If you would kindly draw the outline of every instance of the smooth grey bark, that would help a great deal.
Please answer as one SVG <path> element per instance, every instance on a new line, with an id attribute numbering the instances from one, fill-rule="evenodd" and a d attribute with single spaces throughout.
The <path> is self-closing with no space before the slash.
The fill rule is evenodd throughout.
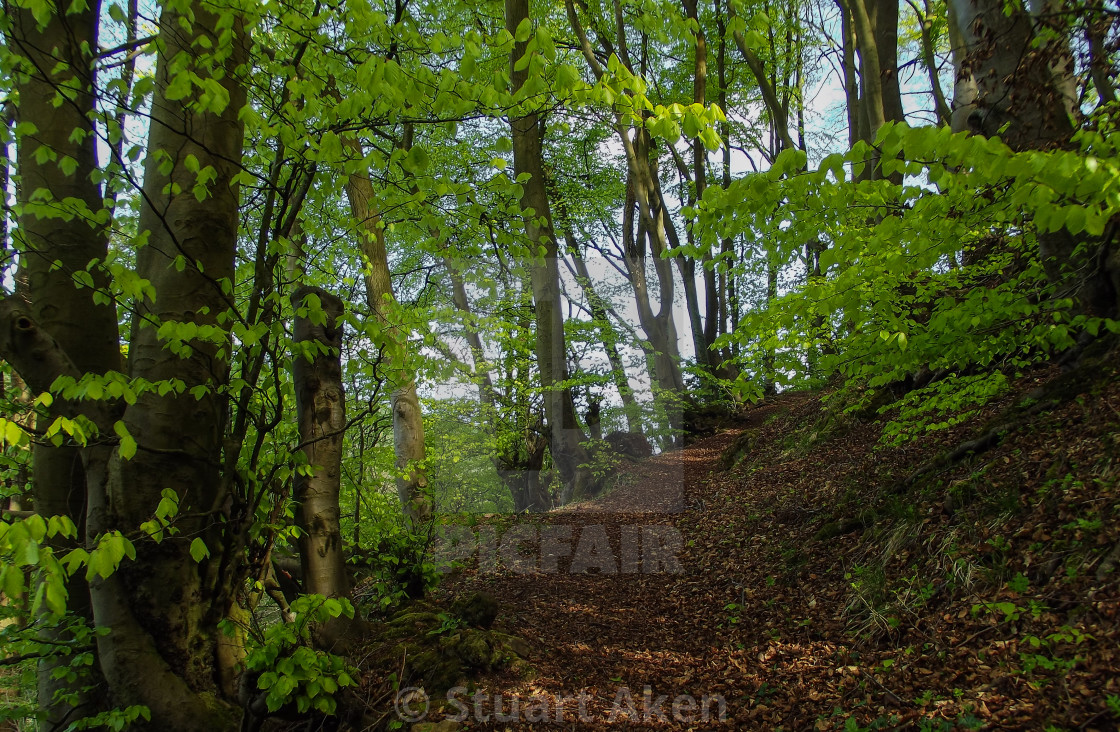
<path id="1" fill-rule="evenodd" d="M 297 423 L 302 451 L 313 472 L 309 475 L 298 473 L 294 479 L 293 496 L 298 505 L 297 524 L 301 530 L 299 541 L 303 588 L 308 593 L 337 598 L 349 596 L 351 588 L 345 565 L 340 522 L 340 482 L 346 423 L 345 400 L 341 360 L 343 301 L 318 287 L 302 286 L 291 297 L 296 312 L 293 336 L 295 345 L 292 368 Z M 333 648 L 342 640 L 349 620 L 341 615 L 316 630 L 316 638 L 324 647 Z"/>
<path id="2" fill-rule="evenodd" d="M 919 28 L 923 63 L 926 69 L 934 102 L 934 111 L 940 124 L 945 125 L 951 125 L 952 113 L 941 86 L 932 34 L 934 17 L 928 0 L 924 0 L 924 10 L 913 0 L 907 0 L 915 15 Z"/>
<path id="3" fill-rule="evenodd" d="M 468 297 L 460 263 L 456 262 L 449 257 L 444 257 L 444 265 L 452 284 L 452 303 L 466 318 L 464 336 L 468 343 L 472 356 L 474 375 L 479 384 L 480 401 L 485 406 L 494 409 L 496 400 L 494 385 L 485 358 L 483 346 Z"/>
<path id="4" fill-rule="evenodd" d="M 848 0 L 848 5 L 852 18 L 852 25 L 856 41 L 856 49 L 860 63 L 860 84 L 863 113 L 867 115 L 868 125 L 867 134 L 870 141 L 878 130 L 887 121 L 884 98 L 883 70 L 881 66 L 878 45 L 879 38 L 869 12 L 870 3 L 863 0 Z"/>
<path id="5" fill-rule="evenodd" d="M 853 137 L 872 144 L 881 126 L 892 121 L 905 121 L 901 100 L 901 90 L 898 78 L 897 47 L 898 0 L 836 0 L 849 21 L 854 50 L 859 60 L 859 96 L 848 95 L 849 104 L 856 100 L 860 108 L 854 112 L 849 109 L 849 119 L 857 122 L 858 134 Z M 881 176 L 878 151 L 873 151 L 868 165 L 864 169 L 862 179 L 872 179 Z M 890 177 L 896 183 L 901 183 L 901 173 Z"/>
<path id="6" fill-rule="evenodd" d="M 1000 137 L 1014 149 L 1035 148 L 1066 141 L 1072 133 L 1073 127 L 1062 91 L 1054 83 L 1049 59 L 1032 46 L 1034 32 L 1030 15 L 1022 8 L 1013 8 L 1010 14 L 1005 14 L 1003 3 L 996 0 L 950 0 L 952 15 L 965 52 L 959 66 L 970 70 L 977 86 L 977 100 L 968 120 L 970 131 L 994 137 L 1006 123 L 1010 125 Z"/>
<path id="7" fill-rule="evenodd" d="M 882 96 L 883 113 L 886 120 L 900 122 L 905 120 L 901 97 L 901 88 L 899 76 L 898 47 L 899 0 L 858 0 L 866 6 L 875 38 L 875 49 L 877 54 Z"/>
<path id="8" fill-rule="evenodd" d="M 965 51 L 960 62 L 972 72 L 977 88 L 975 107 L 967 119 L 971 131 L 988 136 L 999 135 L 1015 151 L 1068 146 L 1075 130 L 1069 95 L 1069 66 L 1063 57 L 1068 47 L 1048 37 L 1038 45 L 1032 15 L 1019 6 L 1006 13 L 1000 0 L 950 0 Z M 1074 298 L 1083 312 L 1109 317 L 1120 311 L 1120 252 L 1110 240 L 1090 240 L 1065 230 L 1038 233 L 1039 256 L 1057 296 Z M 1048 6 L 1041 2 L 1034 10 L 1045 10 Z"/>
<path id="9" fill-rule="evenodd" d="M 969 130 L 969 119 L 975 110 L 979 91 L 975 77 L 966 62 L 968 50 L 957 14 L 958 3 L 948 2 L 947 7 L 948 20 L 947 29 L 954 70 L 954 83 L 950 125 L 954 133 Z"/>
<path id="10" fill-rule="evenodd" d="M 525 231 L 531 247 L 531 277 L 536 320 L 536 344 L 537 362 L 545 404 L 545 414 L 553 461 L 556 465 L 563 484 L 561 503 L 585 498 L 597 491 L 597 482 L 588 468 L 589 456 L 582 444 L 586 439 L 578 422 L 570 388 L 561 385 L 568 379 L 557 248 L 542 162 L 542 145 L 539 114 L 533 110 L 510 117 L 515 177 L 530 176 L 522 184 L 521 208 L 526 212 L 524 219 Z M 505 27 L 513 34 L 522 21 L 530 18 L 528 0 L 505 0 Z M 528 69 L 515 70 L 516 63 L 527 53 L 527 42 L 514 43 L 510 58 L 511 89 L 515 95 L 528 78 Z"/>
<path id="11" fill-rule="evenodd" d="M 849 149 L 857 142 L 866 138 L 865 121 L 860 117 L 863 106 L 861 102 L 861 91 L 858 80 L 856 57 L 856 43 L 851 14 L 847 0 L 834 0 L 840 11 L 842 40 L 842 61 L 841 65 L 844 76 L 844 84 L 848 125 Z"/>
<path id="12" fill-rule="evenodd" d="M 129 591 L 118 572 L 105 579 L 95 578 L 91 583 L 94 616 L 98 627 L 111 627 L 113 632 L 98 641 L 98 656 L 113 699 L 122 704 L 143 703 L 152 711 L 153 725 L 133 725 L 141 729 L 192 730 L 198 722 L 215 729 L 230 729 L 235 721 L 234 709 L 220 702 L 213 693 L 197 694 L 162 658 L 153 638 L 140 625 L 130 603 Z M 57 341 L 34 320 L 27 305 L 14 296 L 0 300 L 0 353 L 25 379 L 31 389 L 38 392 L 47 391 L 55 379 L 61 376 L 78 378 L 82 375 Z M 80 450 L 87 478 L 88 526 L 100 526 L 108 523 L 109 513 L 107 482 L 119 473 L 119 459 L 114 445 L 108 441 L 92 441 Z M 81 413 L 104 433 L 110 433 L 118 412 L 106 401 L 83 403 Z M 79 413 L 75 406 L 65 416 L 74 417 Z"/>
<path id="13" fill-rule="evenodd" d="M 598 328 L 612 371 L 611 376 L 622 402 L 629 432 L 639 434 L 643 431 L 640 416 L 640 408 L 635 399 L 633 390 L 629 383 L 623 362 L 617 346 L 618 335 L 610 320 L 607 304 L 595 289 L 586 262 L 579 251 L 573 235 L 567 230 L 565 234 L 568 240 L 568 247 L 571 252 L 577 282 L 587 298 L 589 308 Z"/>
<path id="14" fill-rule="evenodd" d="M 531 418 L 523 426 L 519 438 L 510 442 L 493 455 L 492 461 L 500 479 L 510 493 L 516 512 L 544 512 L 552 506 L 547 487 L 541 480 L 541 470 L 548 442 L 539 435 L 537 426 Z M 472 354 L 472 375 L 478 383 L 480 402 L 488 415 L 496 415 L 498 396 L 485 357 L 481 340 L 466 290 L 461 264 L 445 256 L 444 264 L 452 284 L 452 302 L 465 319 L 464 335 Z"/>
<path id="15" fill-rule="evenodd" d="M 717 336 L 732 332 L 738 323 L 730 322 L 730 301 L 734 294 L 734 274 L 729 262 L 733 250 L 734 238 L 728 237 L 721 240 L 720 247 L 720 260 L 717 266 L 718 278 L 718 287 L 720 292 L 718 320 L 719 325 Z M 717 99 L 721 109 L 726 110 L 728 89 L 726 28 L 720 0 L 714 0 L 718 35 L 717 58 Z M 729 188 L 732 182 L 731 163 L 731 153 L 732 145 L 730 120 L 725 120 L 721 125 L 722 149 L 721 184 L 724 189 Z M 730 347 L 721 354 L 725 362 L 730 361 L 733 355 Z"/>
<path id="16" fill-rule="evenodd" d="M 797 147 L 789 133 L 790 128 L 786 108 L 780 101 L 776 89 L 766 72 L 763 62 L 754 51 L 747 44 L 744 36 L 741 31 L 735 30 L 733 34 L 734 41 L 752 74 L 761 94 L 768 113 L 773 121 L 773 129 L 779 137 L 784 149 L 796 149 Z M 732 3 L 728 2 L 727 11 L 730 18 L 734 19 L 736 14 Z"/>
<path id="17" fill-rule="evenodd" d="M 697 364 L 710 373 L 714 373 L 718 364 L 718 355 L 711 349 L 716 337 L 720 294 L 717 287 L 710 249 L 705 248 L 699 260 L 705 295 L 705 308 L 702 325 L 696 291 L 696 258 L 677 252 L 676 257 L 686 292 Z M 703 105 L 707 103 L 708 59 L 707 40 L 698 13 L 698 0 L 683 0 L 686 16 L 697 23 L 694 46 L 693 83 L 693 103 Z M 692 206 L 702 199 L 706 186 L 707 151 L 703 142 L 699 138 L 692 140 Z M 696 233 L 693 226 L 689 226 L 685 232 L 690 246 L 696 247 Z M 676 158 L 675 147 L 672 152 Z"/>
<path id="18" fill-rule="evenodd" d="M 647 235 L 646 221 L 633 213 L 637 203 L 629 177 L 623 213 L 623 250 L 628 279 L 634 292 L 640 323 L 652 349 L 653 366 L 651 375 L 661 390 L 671 395 L 683 391 L 684 383 L 679 364 L 676 329 L 672 311 L 672 272 L 664 259 L 655 255 L 654 268 L 658 280 L 659 308 L 654 313 L 647 277 L 647 258 L 654 239 Z"/>
<path id="19" fill-rule="evenodd" d="M 1114 71 L 1106 41 L 1110 29 L 1112 25 L 1112 20 L 1104 9 L 1102 0 L 1091 0 L 1087 5 L 1086 32 L 1089 54 L 1089 68 L 1101 105 L 1116 102 L 1117 96 L 1113 79 Z"/>

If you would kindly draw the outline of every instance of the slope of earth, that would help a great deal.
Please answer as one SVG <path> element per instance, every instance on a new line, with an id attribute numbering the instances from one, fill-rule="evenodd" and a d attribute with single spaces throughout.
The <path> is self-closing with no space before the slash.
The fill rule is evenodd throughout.
<path id="1" fill-rule="evenodd" d="M 1120 721 L 1120 527 L 1120 383 L 1114 377 L 1047 412 L 1019 421 L 995 448 L 931 470 L 910 486 L 901 481 L 983 430 L 982 425 L 1057 373 L 1049 371 L 1022 378 L 1007 396 L 960 425 L 898 447 L 878 447 L 882 421 L 829 415 L 821 394 L 786 394 L 752 409 L 741 427 L 623 469 L 616 488 L 597 501 L 499 526 L 498 550 L 444 584 L 446 595 L 484 589 L 502 603 L 497 626 L 530 642 L 532 676 L 490 676 L 427 717 L 435 721 L 454 713 L 466 728 L 516 729 L 534 721 L 565 729 L 599 729 L 617 726 L 688 729 L 1116 729 Z M 729 470 L 722 456 L 732 447 L 745 456 Z"/>

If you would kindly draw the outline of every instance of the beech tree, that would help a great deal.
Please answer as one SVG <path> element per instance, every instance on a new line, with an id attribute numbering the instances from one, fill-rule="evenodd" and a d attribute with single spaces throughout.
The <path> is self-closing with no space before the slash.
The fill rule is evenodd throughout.
<path id="1" fill-rule="evenodd" d="M 246 98 L 239 77 L 246 59 L 246 21 L 240 9 L 215 5 L 194 8 L 192 17 L 168 8 L 161 16 L 148 148 L 139 225 L 146 236 L 137 253 L 128 377 L 153 386 L 120 401 L 83 403 L 80 396 L 99 397 L 80 386 L 85 375 L 120 373 L 122 365 L 115 310 L 99 263 L 106 261 L 108 223 L 103 216 L 96 173 L 94 113 L 90 50 L 96 47 L 97 5 L 74 12 L 42 4 L 19 10 L 7 48 L 27 53 L 19 59 L 20 234 L 21 264 L 44 273 L 29 280 L 28 307 L 10 296 L 5 302 L 3 355 L 38 393 L 68 383 L 73 396 L 51 404 L 72 435 L 92 430 L 81 449 L 44 454 L 45 460 L 65 460 L 66 470 L 37 473 L 34 483 L 51 515 L 63 515 L 84 528 L 86 553 L 98 551 L 133 560 L 116 571 L 95 571 L 89 586 L 92 621 L 114 632 L 97 637 L 98 666 L 115 699 L 126 705 L 144 705 L 164 729 L 227 728 L 234 711 L 216 700 L 235 670 L 219 653 L 219 626 L 234 602 L 239 573 L 226 571 L 242 548 L 219 522 L 231 483 L 220 474 L 225 399 L 229 375 L 229 303 L 237 239 L 239 201 L 235 179 L 241 157 L 243 126 L 237 118 Z M 149 519 L 168 492 L 176 496 L 180 531 L 193 541 L 130 542 L 124 537 Z M 82 471 L 74 471 L 74 455 L 81 455 Z M 191 560 L 204 550 L 210 561 Z"/>

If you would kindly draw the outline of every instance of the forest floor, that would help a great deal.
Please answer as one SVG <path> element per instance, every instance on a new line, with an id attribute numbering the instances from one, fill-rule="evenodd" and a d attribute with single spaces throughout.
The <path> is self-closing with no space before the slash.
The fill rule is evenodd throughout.
<path id="1" fill-rule="evenodd" d="M 981 431 L 981 425 L 1057 373 L 1052 370 L 1021 378 L 1008 395 L 961 424 L 898 447 L 879 447 L 883 419 L 828 416 L 822 393 L 783 394 L 747 411 L 744 422 L 677 451 L 619 467 L 614 488 L 595 501 L 517 520 L 522 541 L 503 543 L 504 566 L 467 568 L 448 579 L 437 593 L 444 598 L 481 589 L 501 602 L 496 627 L 529 642 L 531 672 L 486 676 L 457 697 L 464 728 L 518 729 L 538 720 L 561 729 L 645 728 L 704 729 L 1029 729 L 1106 730 L 1120 727 L 1120 532 L 1120 382 L 1113 377 L 1048 412 L 1018 422 L 997 447 L 935 470 L 903 489 L 899 481 Z M 643 567 L 640 538 L 663 551 Z M 721 458 L 733 445 L 746 455 L 729 469 Z M 727 703 L 722 723 L 717 695 Z M 513 530 L 507 516 L 498 532 Z"/>

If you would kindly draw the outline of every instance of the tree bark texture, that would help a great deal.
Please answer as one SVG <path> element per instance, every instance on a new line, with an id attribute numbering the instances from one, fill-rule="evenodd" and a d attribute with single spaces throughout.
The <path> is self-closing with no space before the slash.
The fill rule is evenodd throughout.
<path id="1" fill-rule="evenodd" d="M 525 229 L 531 250 L 531 276 L 536 322 L 536 355 L 545 404 L 545 414 L 552 458 L 563 483 L 561 503 L 586 498 L 596 491 L 596 482 L 587 466 L 590 458 L 582 443 L 586 438 L 578 423 L 571 390 L 563 385 L 568 378 L 558 259 L 558 248 L 553 228 L 542 162 L 542 145 L 539 115 L 534 111 L 510 118 L 515 176 L 530 175 L 523 185 L 521 205 L 525 212 Z M 505 0 L 506 28 L 513 34 L 521 22 L 530 17 L 528 0 Z M 516 63 L 527 51 L 527 42 L 514 43 L 510 59 L 512 91 L 516 94 L 527 79 L 528 69 L 515 70 Z"/>
<path id="2" fill-rule="evenodd" d="M 90 281 L 76 279 L 77 274 L 85 275 L 89 262 L 103 260 L 107 253 L 107 229 L 94 218 L 102 207 L 101 193 L 92 176 L 97 169 L 94 131 L 90 118 L 95 108 L 89 50 L 95 47 L 99 3 L 58 16 L 53 14 L 41 28 L 27 8 L 15 8 L 6 44 L 24 59 L 24 73 L 16 76 L 20 102 L 16 110 L 18 121 L 34 125 L 34 131 L 19 140 L 17 162 L 20 178 L 17 194 L 19 225 L 13 232 L 21 263 L 18 279 L 25 282 L 32 320 L 52 336 L 80 372 L 103 373 L 121 368 L 115 305 L 95 302 L 94 292 L 107 287 L 107 278 L 101 268 L 92 268 Z M 83 535 L 85 530 L 86 494 L 84 470 L 78 448 L 67 446 L 57 447 L 39 443 L 31 450 L 35 508 L 42 516 L 65 515 L 73 520 Z M 74 685 L 52 678 L 53 669 L 66 658 L 44 659 L 39 670 L 40 723 L 43 730 L 53 730 L 72 714 L 72 705 L 94 714 L 98 702 L 83 688 L 97 681 L 81 676 Z M 70 609 L 91 620 L 88 584 L 80 574 L 69 580 Z M 48 424 L 73 406 L 55 402 L 48 411 Z M 55 541 L 55 550 L 63 554 L 73 547 L 71 541 Z M 56 692 L 77 695 L 68 703 L 55 703 Z M 47 628 L 45 641 L 63 641 L 56 631 Z M 75 168 L 68 175 L 59 163 L 71 159 Z M 64 102 L 55 106 L 56 96 Z"/>
<path id="3" fill-rule="evenodd" d="M 304 591 L 333 598 L 348 597 L 351 589 L 345 565 L 340 522 L 340 489 L 346 418 L 341 358 L 343 301 L 320 288 L 302 286 L 291 297 L 295 309 L 294 336 L 296 347 L 292 365 L 297 422 L 302 450 L 312 474 L 297 474 L 294 480 L 294 497 L 298 505 L 297 519 L 300 530 L 300 555 Z M 333 646 L 345 630 L 346 618 L 340 617 L 318 629 L 318 636 L 325 646 Z"/>

